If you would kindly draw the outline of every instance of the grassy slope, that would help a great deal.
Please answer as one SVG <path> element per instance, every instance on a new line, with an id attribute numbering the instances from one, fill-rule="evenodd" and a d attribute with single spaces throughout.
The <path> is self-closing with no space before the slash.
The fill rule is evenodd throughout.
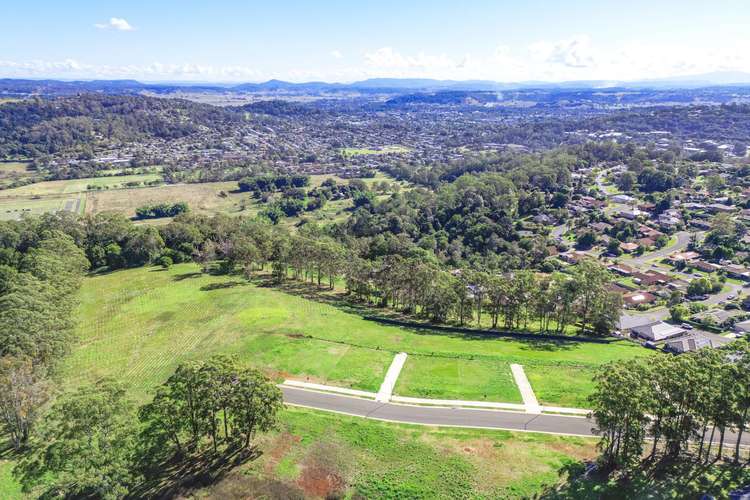
<path id="1" fill-rule="evenodd" d="M 336 491 L 336 484 L 350 485 L 337 490 L 351 495 L 356 492 L 366 498 L 505 498 L 531 495 L 543 486 L 557 482 L 557 470 L 567 462 L 593 457 L 595 441 L 589 439 L 498 431 L 447 429 L 390 424 L 344 416 L 291 408 L 285 411 L 279 431 L 263 438 L 262 448 L 265 452 L 260 459 L 231 475 L 221 483 L 196 494 L 196 498 L 231 498 L 237 495 L 247 498 L 279 491 L 278 481 L 302 494 L 321 497 Z"/>
<path id="2" fill-rule="evenodd" d="M 201 275 L 195 265 L 183 264 L 166 271 L 155 268 L 134 269 L 90 278 L 85 281 L 81 296 L 79 337 L 81 342 L 68 359 L 64 369 L 65 378 L 75 381 L 91 380 L 104 375 L 123 376 L 134 385 L 137 393 L 142 396 L 167 377 L 179 362 L 217 352 L 236 353 L 243 359 L 280 378 L 289 376 L 374 391 L 378 388 L 395 351 L 406 351 L 411 355 L 396 389 L 397 394 L 457 398 L 473 397 L 497 401 L 518 401 L 518 394 L 512 384 L 507 363 L 519 362 L 532 372 L 536 366 L 554 370 L 559 364 L 574 374 L 576 369 L 592 367 L 609 360 L 643 355 L 650 352 L 624 342 L 607 345 L 576 343 L 562 345 L 548 342 L 530 342 L 418 331 L 375 323 L 343 309 L 279 291 L 250 284 L 237 277 Z M 536 381 L 534 388 L 544 395 L 547 387 L 558 387 L 554 375 Z M 558 400 L 542 398 L 545 402 L 562 403 L 566 398 L 561 396 Z"/>

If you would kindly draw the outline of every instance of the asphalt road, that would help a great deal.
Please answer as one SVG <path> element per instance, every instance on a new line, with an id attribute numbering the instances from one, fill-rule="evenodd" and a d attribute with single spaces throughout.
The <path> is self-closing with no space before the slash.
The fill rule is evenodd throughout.
<path id="1" fill-rule="evenodd" d="M 372 400 L 295 388 L 281 387 L 285 403 L 293 405 L 373 419 L 400 423 L 475 428 L 536 432 L 563 435 L 574 435 L 588 437 L 596 437 L 593 420 L 584 417 L 544 414 L 529 414 L 510 411 L 418 406 L 388 403 L 380 403 Z M 734 446 L 735 434 L 728 432 L 724 439 L 727 446 Z M 750 446 L 750 433 L 745 433 L 742 440 L 743 446 Z"/>
<path id="2" fill-rule="evenodd" d="M 643 264 L 648 261 L 658 258 L 663 258 L 673 253 L 682 251 L 686 249 L 690 241 L 690 233 L 686 231 L 681 231 L 676 233 L 677 241 L 676 243 L 654 251 L 646 253 L 642 255 L 629 260 L 623 260 L 623 263 L 636 266 Z"/>
<path id="3" fill-rule="evenodd" d="M 443 426 L 474 427 L 522 431 L 528 431 L 587 436 L 595 436 L 592 430 L 593 424 L 589 419 L 582 417 L 543 414 L 539 415 L 516 412 L 476 409 L 417 406 L 389 403 L 382 403 L 371 400 L 294 388 L 282 387 L 285 402 L 289 404 L 374 419 L 403 423 Z"/>

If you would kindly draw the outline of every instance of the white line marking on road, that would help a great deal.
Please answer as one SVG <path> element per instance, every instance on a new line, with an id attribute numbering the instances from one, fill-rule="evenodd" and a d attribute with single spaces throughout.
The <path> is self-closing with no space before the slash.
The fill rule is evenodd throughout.
<path id="1" fill-rule="evenodd" d="M 522 397 L 527 413 L 539 414 L 542 413 L 542 409 L 538 402 L 525 373 L 522 366 L 518 364 L 511 364 L 510 367 L 514 378 Z"/>
<path id="2" fill-rule="evenodd" d="M 376 401 L 384 403 L 390 401 L 396 382 L 407 358 L 407 353 L 401 352 L 396 354 L 385 376 L 384 380 L 376 397 Z"/>

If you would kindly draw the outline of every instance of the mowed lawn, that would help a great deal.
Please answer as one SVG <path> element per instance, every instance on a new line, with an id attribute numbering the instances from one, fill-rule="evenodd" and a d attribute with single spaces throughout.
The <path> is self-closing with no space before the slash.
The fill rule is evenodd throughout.
<path id="1" fill-rule="evenodd" d="M 592 379 L 595 372 L 595 366 L 537 365 L 524 366 L 524 370 L 539 402 L 544 404 L 577 408 L 591 408 L 587 398 L 595 389 L 594 383 Z"/>
<path id="2" fill-rule="evenodd" d="M 550 377 L 530 378 L 536 393 L 545 395 L 544 402 L 559 404 L 587 396 L 590 386 L 590 373 L 584 369 L 580 383 L 570 385 L 571 395 L 555 389 L 560 385 L 554 370 L 559 364 L 567 369 L 592 368 L 607 361 L 651 354 L 647 351 L 625 341 L 608 344 L 532 342 L 415 330 L 380 324 L 336 306 L 313 301 L 275 289 L 259 287 L 239 277 L 204 275 L 192 264 L 180 264 L 166 271 L 153 267 L 121 271 L 85 279 L 81 295 L 79 341 L 63 367 L 63 378 L 76 383 L 108 375 L 123 378 L 133 385 L 140 397 L 146 397 L 152 388 L 167 378 L 181 361 L 205 357 L 213 353 L 230 353 L 280 379 L 288 377 L 377 392 L 395 352 L 404 351 L 410 354 L 396 388 L 396 394 L 456 399 L 472 398 L 507 402 L 520 401 L 507 364 L 520 363 L 532 374 L 535 367 L 550 367 Z"/>
<path id="3" fill-rule="evenodd" d="M 432 398 L 439 398 L 520 403 L 522 399 L 512 376 L 508 362 L 483 359 L 448 358 L 413 355 L 408 358 L 395 387 L 395 393 L 399 395 Z"/>

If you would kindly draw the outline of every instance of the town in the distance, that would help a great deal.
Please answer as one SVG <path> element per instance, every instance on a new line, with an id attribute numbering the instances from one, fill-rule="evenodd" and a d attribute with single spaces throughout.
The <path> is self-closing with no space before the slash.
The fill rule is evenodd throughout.
<path id="1" fill-rule="evenodd" d="M 720 11 L 637 1 L 614 18 L 587 0 L 554 10 L 555 23 L 520 5 L 401 5 L 388 28 L 375 21 L 385 5 L 318 6 L 277 4 L 211 9 L 196 5 L 120 5 L 124 17 L 111 17 L 112 6 L 20 6 L 0 22 L 0 91 L 0 499 L 475 499 L 750 499 L 750 59 L 742 38 L 746 8 L 731 0 Z M 559 35 L 571 25 L 585 27 L 592 35 Z M 175 15 L 175 26 L 155 22 Z M 33 30 L 39 38 L 17 43 Z"/>

